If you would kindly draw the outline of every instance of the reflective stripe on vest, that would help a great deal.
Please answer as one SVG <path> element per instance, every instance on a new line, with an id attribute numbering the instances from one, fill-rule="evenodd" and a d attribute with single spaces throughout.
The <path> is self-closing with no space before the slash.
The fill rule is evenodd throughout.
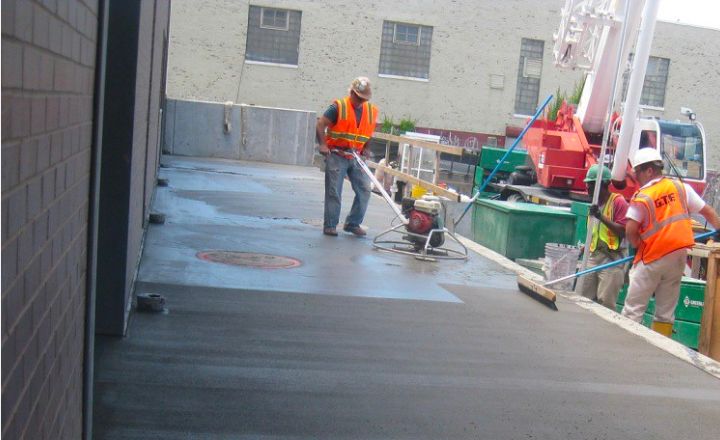
<path id="1" fill-rule="evenodd" d="M 641 240 L 634 262 L 643 261 L 646 265 L 676 250 L 693 246 L 694 242 L 691 219 L 687 205 L 687 196 L 683 184 L 672 179 L 664 178 L 647 188 L 637 192 L 632 201 L 639 204 L 645 208 L 647 216 L 647 226 L 639 231 Z"/>
<path id="2" fill-rule="evenodd" d="M 610 250 L 615 250 L 619 249 L 620 245 L 619 237 L 602 222 L 598 221 L 598 225 L 593 229 L 590 247 L 590 251 L 593 252 L 597 249 L 598 240 L 601 240 L 607 244 Z M 611 193 L 609 198 L 603 208 L 602 214 L 613 222 L 614 210 L 614 202 L 617 197 L 622 197 L 616 193 Z M 587 221 L 591 221 L 589 217 Z"/>
<path id="3" fill-rule="evenodd" d="M 361 150 L 367 142 L 369 142 L 376 126 L 377 108 L 368 102 L 363 103 L 363 110 L 359 125 L 356 119 L 355 111 L 352 105 L 349 96 L 335 101 L 338 108 L 338 117 L 337 122 L 328 129 L 326 141 L 328 146 L 342 149 L 353 148 Z"/>

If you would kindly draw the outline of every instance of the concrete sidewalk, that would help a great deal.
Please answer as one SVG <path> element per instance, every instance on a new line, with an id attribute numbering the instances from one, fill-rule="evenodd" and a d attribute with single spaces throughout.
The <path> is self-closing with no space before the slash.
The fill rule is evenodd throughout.
<path id="1" fill-rule="evenodd" d="M 370 227 L 368 238 L 322 236 L 323 174 L 316 169 L 247 162 L 165 157 L 160 174 L 170 185 L 158 188 L 153 210 L 167 214 L 166 224 L 149 227 L 135 291 L 160 293 L 168 299 L 168 314 L 134 313 L 126 339 L 101 338 L 96 349 L 95 439 L 128 439 L 421 438 L 556 439 L 716 439 L 720 430 L 720 380 L 561 297 L 556 313 L 517 291 L 514 271 L 472 253 L 469 261 L 420 262 L 410 257 L 374 251 L 369 238 L 388 227 L 393 214 L 383 200 L 373 196 L 365 224 Z M 197 257 L 212 251 L 254 252 L 298 260 L 300 265 L 284 269 L 263 269 L 213 262 Z M 353 193 L 346 184 L 343 215 L 349 210 Z"/>

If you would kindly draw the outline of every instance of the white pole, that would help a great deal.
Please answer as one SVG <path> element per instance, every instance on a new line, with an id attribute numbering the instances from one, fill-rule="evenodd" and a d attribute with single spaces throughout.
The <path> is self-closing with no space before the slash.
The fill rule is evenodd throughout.
<path id="1" fill-rule="evenodd" d="M 612 180 L 621 188 L 624 184 L 628 158 L 636 120 L 638 119 L 639 105 L 646 72 L 654 31 L 659 4 L 659 0 L 647 0 L 643 12 L 642 20 L 632 66 L 624 112 L 622 118 L 622 125 L 612 171 Z"/>

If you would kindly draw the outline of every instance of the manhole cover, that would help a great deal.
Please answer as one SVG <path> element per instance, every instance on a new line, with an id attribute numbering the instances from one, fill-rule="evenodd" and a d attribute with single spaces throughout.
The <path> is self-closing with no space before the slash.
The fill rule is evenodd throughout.
<path id="1" fill-rule="evenodd" d="M 267 269 L 284 269 L 297 267 L 301 265 L 300 261 L 291 257 L 265 254 L 259 253 L 214 250 L 210 251 L 202 251 L 197 253 L 197 257 L 201 260 L 230 265 Z"/>

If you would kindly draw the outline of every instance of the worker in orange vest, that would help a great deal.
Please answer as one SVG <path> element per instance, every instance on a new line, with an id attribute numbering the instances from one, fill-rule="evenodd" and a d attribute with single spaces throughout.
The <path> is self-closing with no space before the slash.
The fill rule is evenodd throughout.
<path id="1" fill-rule="evenodd" d="M 354 148 L 359 154 L 364 153 L 375 129 L 379 109 L 368 102 L 371 97 L 371 86 L 368 77 L 358 77 L 353 80 L 348 91 L 348 96 L 335 100 L 318 120 L 316 128 L 320 154 L 326 157 L 324 213 L 323 234 L 336 237 L 341 208 L 341 197 L 344 178 L 347 176 L 355 193 L 355 197 L 350 211 L 345 220 L 343 230 L 360 237 L 365 236 L 367 232 L 361 226 L 365 215 L 370 194 L 371 183 L 350 152 Z"/>
<path id="2" fill-rule="evenodd" d="M 626 214 L 628 207 L 627 201 L 620 194 L 610 192 L 611 171 L 606 167 L 595 164 L 589 168 L 584 181 L 587 185 L 589 194 L 593 194 L 597 180 L 598 170 L 601 169 L 601 187 L 599 193 L 598 205 L 591 205 L 589 213 L 599 221 L 587 224 L 594 224 L 588 249 L 590 253 L 588 261 L 590 267 L 594 267 L 624 258 L 622 243 L 625 234 Z M 625 277 L 624 266 L 616 266 L 601 271 L 589 274 L 578 283 L 578 291 L 584 296 L 614 310 L 619 292 L 623 286 Z"/>
<path id="3" fill-rule="evenodd" d="M 659 152 L 652 148 L 641 148 L 635 155 L 632 163 L 636 177 L 641 186 L 633 197 L 627 214 L 626 237 L 637 250 L 630 273 L 630 283 L 622 314 L 637 322 L 641 322 L 651 295 L 655 294 L 655 312 L 652 329 L 666 336 L 671 336 L 682 276 L 686 267 L 687 249 L 695 245 L 690 214 L 699 213 L 716 229 L 720 229 L 720 219 L 714 209 L 705 203 L 692 187 L 677 180 L 663 176 L 663 162 Z"/>

